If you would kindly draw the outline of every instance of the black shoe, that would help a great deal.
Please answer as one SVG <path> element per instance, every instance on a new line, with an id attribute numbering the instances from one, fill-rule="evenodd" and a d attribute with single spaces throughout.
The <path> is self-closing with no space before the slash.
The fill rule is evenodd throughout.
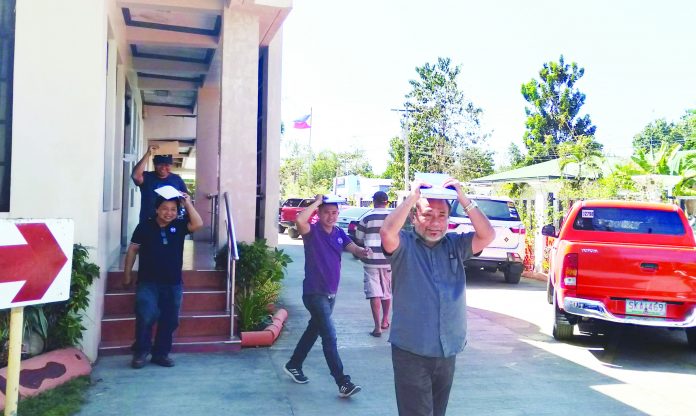
<path id="1" fill-rule="evenodd" d="M 131 363 L 131 367 L 135 369 L 139 369 L 144 367 L 146 364 L 147 353 L 135 353 L 133 356 Z"/>
<path id="2" fill-rule="evenodd" d="M 151 362 L 160 366 L 167 367 L 173 367 L 176 365 L 175 364 L 174 360 L 167 356 L 152 356 L 151 361 Z"/>
<path id="3" fill-rule="evenodd" d="M 351 381 L 345 381 L 344 383 L 339 386 L 339 396 L 343 398 L 346 398 L 356 394 L 361 391 L 361 387 L 358 385 L 353 384 Z"/>
<path id="4" fill-rule="evenodd" d="M 284 367 L 284 372 L 292 378 L 294 382 L 301 384 L 306 384 L 309 380 L 304 374 L 301 368 L 297 368 L 290 366 L 290 363 L 287 363 Z"/>

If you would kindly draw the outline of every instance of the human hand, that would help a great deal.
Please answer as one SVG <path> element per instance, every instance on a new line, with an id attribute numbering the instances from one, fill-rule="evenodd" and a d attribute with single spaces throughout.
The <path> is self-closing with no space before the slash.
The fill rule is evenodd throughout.
<path id="1" fill-rule="evenodd" d="M 322 194 L 318 194 L 315 196 L 315 200 L 314 202 L 316 205 L 317 201 L 319 204 L 323 203 L 324 197 L 324 195 Z"/>
<path id="2" fill-rule="evenodd" d="M 373 253 L 373 251 L 368 247 L 364 247 L 361 251 L 362 256 L 360 257 L 365 258 L 369 258 Z"/>
<path id="3" fill-rule="evenodd" d="M 182 192 L 180 197 L 183 201 L 183 205 L 187 207 L 191 205 L 192 204 L 190 195 L 184 192 Z"/>
<path id="4" fill-rule="evenodd" d="M 449 178 L 444 182 L 442 186 L 445 188 L 450 188 L 454 189 L 457 193 L 459 195 L 464 195 L 461 182 L 454 178 Z"/>
<path id="5" fill-rule="evenodd" d="M 433 185 L 427 183 L 420 179 L 417 179 L 412 182 L 411 187 L 411 196 L 415 196 L 418 200 L 421 196 L 421 188 L 429 188 Z"/>
<path id="6" fill-rule="evenodd" d="M 149 155 L 153 155 L 156 150 L 159 149 L 159 145 L 150 145 L 148 148 L 147 154 Z"/>
<path id="7" fill-rule="evenodd" d="M 124 276 L 122 282 L 122 288 L 126 290 L 131 289 L 134 285 L 135 282 L 132 277 L 130 273 L 125 273 L 124 271 Z"/>

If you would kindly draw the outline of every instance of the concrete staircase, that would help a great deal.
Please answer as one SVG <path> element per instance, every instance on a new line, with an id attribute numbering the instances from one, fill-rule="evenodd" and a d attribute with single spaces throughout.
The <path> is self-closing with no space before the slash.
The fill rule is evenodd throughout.
<path id="1" fill-rule="evenodd" d="M 208 270 L 183 270 L 184 291 L 179 326 L 174 335 L 173 352 L 205 352 L 238 350 L 242 347 L 237 333 L 230 338 L 230 315 L 226 310 L 226 277 L 224 271 Z M 104 298 L 104 314 L 101 324 L 102 335 L 99 351 L 99 355 L 130 354 L 130 347 L 134 340 L 135 314 L 134 316 L 135 290 L 123 290 L 122 285 L 123 271 L 115 270 L 108 273 L 107 289 Z"/>

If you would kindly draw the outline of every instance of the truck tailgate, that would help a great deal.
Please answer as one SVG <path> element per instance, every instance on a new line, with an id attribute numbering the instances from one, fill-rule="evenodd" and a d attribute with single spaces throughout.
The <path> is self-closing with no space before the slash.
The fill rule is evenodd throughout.
<path id="1" fill-rule="evenodd" d="M 636 308 L 644 308 L 644 304 L 639 302 L 628 305 L 627 301 L 667 302 L 666 315 L 658 314 L 668 318 L 683 315 L 685 304 L 696 302 L 696 249 L 687 247 L 657 246 L 627 244 L 577 243 L 578 261 L 577 296 L 604 300 L 605 305 L 614 313 L 621 314 L 654 315 L 647 308 L 644 313 L 636 312 Z"/>

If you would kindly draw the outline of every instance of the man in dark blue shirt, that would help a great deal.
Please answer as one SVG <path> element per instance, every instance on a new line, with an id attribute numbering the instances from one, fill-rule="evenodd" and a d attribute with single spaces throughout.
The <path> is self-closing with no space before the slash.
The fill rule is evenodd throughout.
<path id="1" fill-rule="evenodd" d="M 179 207 L 179 199 L 167 200 L 160 197 L 156 200 L 156 213 L 155 217 L 139 223 L 134 232 L 126 255 L 123 285 L 129 288 L 134 281 L 132 271 L 136 256 L 141 255 L 137 277 L 135 342 L 133 346 L 132 368 L 142 368 L 146 363 L 147 354 L 152 353 L 152 362 L 165 367 L 174 367 L 174 362 L 168 355 L 171 350 L 173 333 L 178 326 L 179 312 L 183 294 L 182 287 L 182 273 L 184 241 L 187 234 L 195 231 L 202 226 L 203 221 L 191 202 L 189 195 L 185 194 L 181 197 L 188 214 L 188 221 L 177 218 Z M 157 328 L 154 345 L 152 343 L 152 328 L 157 321 Z"/>
<path id="2" fill-rule="evenodd" d="M 155 201 L 157 197 L 155 190 L 164 186 L 169 185 L 183 193 L 188 193 L 187 187 L 180 176 L 171 172 L 171 167 L 173 163 L 173 159 L 171 155 L 154 155 L 153 162 L 155 167 L 155 171 L 144 171 L 148 161 L 154 151 L 160 147 L 156 145 L 152 145 L 140 161 L 136 165 L 133 170 L 131 177 L 135 184 L 140 188 L 141 194 L 141 202 L 139 222 L 143 222 L 155 214 Z"/>

